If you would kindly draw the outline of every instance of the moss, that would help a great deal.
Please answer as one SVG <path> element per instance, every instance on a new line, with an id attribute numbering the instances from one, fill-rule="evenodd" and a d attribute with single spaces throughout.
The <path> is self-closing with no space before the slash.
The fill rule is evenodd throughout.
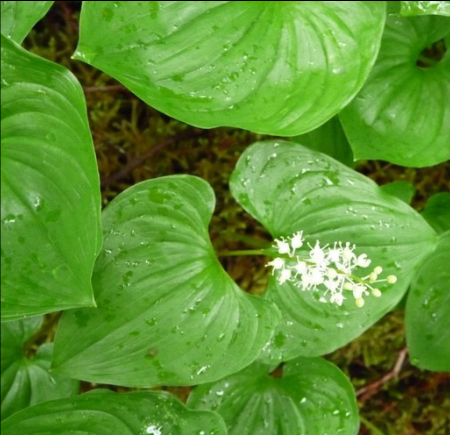
<path id="1" fill-rule="evenodd" d="M 66 66 L 75 74 L 85 90 L 88 112 L 102 183 L 102 195 L 104 205 L 126 188 L 142 180 L 178 173 L 189 173 L 203 178 L 211 184 L 217 196 L 217 207 L 211 223 L 211 238 L 217 250 L 257 247 L 270 240 L 267 232 L 236 203 L 229 193 L 228 180 L 239 156 L 250 143 L 265 138 L 254 133 L 228 128 L 199 130 L 167 117 L 145 104 L 109 76 L 81 62 L 73 61 L 70 57 L 75 50 L 78 34 L 79 2 L 56 2 L 49 13 L 36 27 L 25 41 L 26 47 L 37 54 Z M 449 426 L 450 404 L 450 375 L 426 372 L 413 367 L 406 360 L 398 378 L 388 381 L 370 395 L 360 395 L 359 402 L 363 422 L 360 434 L 433 435 L 444 435 Z M 389 314 L 358 339 L 327 357 L 348 373 L 357 390 L 378 380 L 392 370 L 399 353 L 404 347 L 403 313 L 401 309 Z M 405 168 L 382 162 L 359 162 L 357 169 L 381 184 L 403 179 L 413 183 L 417 191 L 412 206 L 421 209 L 428 197 L 439 191 L 450 191 L 450 165 L 446 163 L 425 169 Z M 244 290 L 254 293 L 262 293 L 267 281 L 267 273 L 264 267 L 265 258 L 258 257 L 232 257 L 221 259 L 225 268 Z M 185 401 L 189 388 L 163 388 L 171 391 Z M 45 330 L 46 337 L 38 340 L 50 341 L 54 333 L 54 326 Z M 84 382 L 83 392 L 99 386 Z M 118 391 L 128 390 L 120 387 L 103 386 Z M 48 315 L 48 324 L 54 318 Z"/>

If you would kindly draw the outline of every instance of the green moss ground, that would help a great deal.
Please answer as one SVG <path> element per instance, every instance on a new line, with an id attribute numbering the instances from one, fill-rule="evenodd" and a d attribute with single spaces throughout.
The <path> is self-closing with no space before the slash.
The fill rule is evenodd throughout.
<path id="1" fill-rule="evenodd" d="M 228 128 L 200 130 L 178 122 L 150 108 L 110 77 L 91 67 L 70 58 L 75 49 L 78 31 L 79 2 L 59 2 L 55 4 L 47 16 L 38 24 L 25 41 L 25 46 L 36 54 L 64 65 L 76 75 L 85 90 L 89 118 L 98 160 L 104 204 L 129 186 L 146 179 L 177 173 L 187 173 L 202 177 L 213 186 L 217 197 L 217 205 L 211 226 L 211 238 L 217 250 L 248 248 L 270 240 L 264 229 L 243 211 L 231 197 L 228 188 L 228 180 L 238 158 L 247 146 L 263 137 L 254 133 Z M 362 421 L 360 434 L 385 435 L 445 435 L 449 433 L 450 421 L 450 375 L 423 371 L 411 366 L 406 355 L 398 376 L 382 383 L 383 378 L 388 377 L 405 348 L 403 309 L 399 308 L 385 317 L 357 340 L 328 356 L 349 375 L 359 395 L 359 402 Z M 381 184 L 398 180 L 411 181 L 417 189 L 412 206 L 420 210 L 429 196 L 439 191 L 450 191 L 450 164 L 446 163 L 425 169 L 404 168 L 379 161 L 359 163 L 356 168 Z M 262 292 L 268 279 L 263 257 L 231 257 L 223 260 L 224 267 L 244 290 L 254 293 Z M 41 334 L 36 335 L 37 342 L 51 340 L 58 315 L 49 315 Z M 189 390 L 185 388 L 170 388 L 184 400 Z M 84 390 L 94 388 L 89 384 L 84 384 Z"/>

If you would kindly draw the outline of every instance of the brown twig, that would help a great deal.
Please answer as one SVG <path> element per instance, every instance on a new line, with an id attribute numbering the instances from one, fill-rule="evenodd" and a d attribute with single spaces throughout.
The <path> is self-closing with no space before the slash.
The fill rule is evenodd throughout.
<path id="1" fill-rule="evenodd" d="M 397 359 L 393 369 L 389 372 L 379 379 L 363 387 L 356 392 L 357 397 L 361 397 L 361 400 L 364 401 L 379 390 L 381 386 L 388 382 L 390 380 L 394 378 L 398 377 L 408 353 L 408 349 L 405 347 L 400 351 Z"/>
<path id="2" fill-rule="evenodd" d="M 123 168 L 107 177 L 101 182 L 102 189 L 103 188 L 107 187 L 125 178 L 133 171 L 145 163 L 145 161 L 161 150 L 179 141 L 200 136 L 205 133 L 201 131 L 190 131 L 173 137 L 171 137 L 166 139 L 152 147 L 144 153 L 135 157 L 135 158 L 130 160 Z"/>
<path id="3" fill-rule="evenodd" d="M 89 86 L 83 87 L 83 91 L 86 93 L 103 92 L 108 92 L 120 90 L 127 90 L 127 88 L 120 84 L 116 84 L 118 85 L 95 86 Z"/>

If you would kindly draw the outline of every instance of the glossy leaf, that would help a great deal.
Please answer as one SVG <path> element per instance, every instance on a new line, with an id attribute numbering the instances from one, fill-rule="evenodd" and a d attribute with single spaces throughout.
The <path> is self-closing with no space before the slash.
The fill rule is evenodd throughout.
<path id="1" fill-rule="evenodd" d="M 80 382 L 63 377 L 50 375 L 48 371 L 50 365 L 52 349 L 52 344 L 48 343 L 41 346 L 34 357 L 30 358 L 26 356 L 26 342 L 40 326 L 43 320 L 39 317 L 4 324 L 1 329 L 1 410 L 2 420 L 23 409 L 36 404 L 50 400 L 69 397 L 77 394 Z"/>
<path id="2" fill-rule="evenodd" d="M 442 235 L 435 251 L 423 262 L 412 284 L 408 297 L 406 308 L 406 337 L 412 364 L 421 368 L 436 371 L 450 371 L 450 331 L 449 327 L 450 309 L 450 271 L 449 267 L 450 251 L 450 230 Z"/>
<path id="3" fill-rule="evenodd" d="M 12 39 L 20 44 L 35 24 L 46 14 L 54 2 L 52 1 L 1 1 L 1 33 L 5 36 Z"/>
<path id="4" fill-rule="evenodd" d="M 407 290 L 414 267 L 435 247 L 436 235 L 423 218 L 405 203 L 385 193 L 371 180 L 325 155 L 288 142 L 269 141 L 257 143 L 247 149 L 241 157 L 231 178 L 231 193 L 249 213 L 265 226 L 274 238 L 286 237 L 303 230 L 307 243 L 314 244 L 318 239 L 322 245 L 342 241 L 357 244 L 356 255 L 366 253 L 372 261 L 372 267 L 381 266 L 385 276 L 393 274 L 399 278 L 395 285 L 377 284 L 383 295 L 379 298 L 368 297 L 363 308 L 356 307 L 353 296 L 349 296 L 341 307 L 334 304 L 319 302 L 320 292 L 301 291 L 290 282 L 280 285 L 274 276 L 269 281 L 266 297 L 277 304 L 282 313 L 282 320 L 272 341 L 264 350 L 262 358 L 267 361 L 289 360 L 297 356 L 316 356 L 328 353 L 350 342 L 398 304 Z"/>
<path id="5" fill-rule="evenodd" d="M 244 293 L 225 272 L 218 261 L 210 242 L 207 228 L 213 212 L 215 200 L 213 191 L 205 181 L 191 176 L 172 176 L 139 183 L 119 195 L 105 210 L 103 220 L 105 234 L 104 249 L 97 262 L 93 282 L 98 308 L 76 310 L 64 313 L 57 331 L 54 364 L 58 371 L 78 379 L 121 385 L 147 387 L 157 385 L 191 385 L 216 380 L 241 369 L 253 362 L 271 336 L 279 317 L 276 308 L 262 298 Z"/>
<path id="6" fill-rule="evenodd" d="M 89 130 L 83 93 L 81 87 L 72 74 L 62 67 L 30 54 L 15 43 L 2 36 L 1 54 L 2 58 L 1 148 L 2 168 L 1 178 L 2 230 L 1 242 L 2 321 L 21 318 L 79 306 L 94 306 L 91 282 L 91 275 L 95 258 L 101 246 L 99 181 L 93 145 Z"/>
<path id="7" fill-rule="evenodd" d="M 75 433 L 90 435 L 109 435 L 113 434 L 122 435 L 190 435 L 194 434 L 211 435 L 226 435 L 224 424 L 218 415 L 210 412 L 189 410 L 180 402 L 176 398 L 165 392 L 137 392 L 122 394 L 96 390 L 71 399 L 53 401 L 34 406 L 14 415 L 2 423 L 2 435 L 34 435 L 38 434 L 55 435 L 70 435 Z"/>
<path id="8" fill-rule="evenodd" d="M 439 15 L 450 16 L 450 1 L 401 1 L 401 11 L 402 15 L 410 16 L 421 15 Z"/>
<path id="9" fill-rule="evenodd" d="M 393 196 L 394 196 L 408 204 L 410 204 L 415 194 L 415 188 L 413 184 L 409 182 L 405 181 L 398 181 L 394 182 L 388 183 L 387 184 L 380 186 L 383 191 Z"/>
<path id="10" fill-rule="evenodd" d="M 444 232 L 450 230 L 450 192 L 443 192 L 431 196 L 428 200 L 423 211 L 422 210 L 422 215 L 427 221 L 435 230 L 439 234 Z"/>
<path id="11" fill-rule="evenodd" d="M 361 1 L 355 2 L 321 1 L 310 2 L 300 1 L 281 3 L 256 1 L 248 2 L 222 1 L 163 1 L 143 2 L 105 1 L 101 2 L 85 2 L 82 10 L 79 45 L 74 57 L 96 67 L 117 79 L 148 104 L 178 120 L 203 128 L 232 126 L 262 133 L 293 136 L 316 128 L 341 110 L 355 95 L 366 80 L 377 54 L 385 18 L 385 1 Z"/>
<path id="12" fill-rule="evenodd" d="M 357 435 L 359 426 L 355 394 L 349 381 L 336 366 L 320 358 L 300 358 L 283 366 L 283 377 L 279 379 L 268 375 L 268 366 L 261 365 L 253 365 L 241 372 L 212 384 L 207 384 L 196 388 L 189 397 L 188 405 L 196 409 L 213 410 L 217 412 L 223 417 L 230 435 L 264 435 L 268 434 L 287 435 L 326 434 Z"/>
<path id="13" fill-rule="evenodd" d="M 422 167 L 436 164 L 450 159 L 450 148 L 449 144 L 450 128 L 450 56 L 445 55 L 445 44 L 442 40 L 450 35 L 450 18 L 430 16 L 406 18 L 392 14 L 388 18 L 378 59 L 364 87 L 353 101 L 339 114 L 356 159 L 377 159 L 384 160 L 400 165 Z"/>
<path id="14" fill-rule="evenodd" d="M 305 134 L 292 138 L 293 142 L 306 146 L 306 147 L 326 154 L 343 163 L 350 167 L 354 167 L 353 154 L 338 117 L 334 117 L 318 128 Z"/>

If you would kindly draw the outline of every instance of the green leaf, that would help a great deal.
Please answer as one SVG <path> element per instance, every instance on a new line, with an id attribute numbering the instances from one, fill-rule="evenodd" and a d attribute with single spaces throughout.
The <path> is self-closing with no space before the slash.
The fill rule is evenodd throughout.
<path id="1" fill-rule="evenodd" d="M 444 39 L 450 37 L 450 18 L 431 16 L 405 18 L 393 14 L 388 17 L 379 55 L 374 67 L 366 83 L 355 99 L 340 113 L 340 118 L 357 160 L 362 159 L 376 159 L 385 160 L 399 165 L 420 167 L 433 165 L 448 160 L 450 156 L 450 148 L 448 141 L 450 134 L 450 57 L 446 51 Z"/>
<path id="2" fill-rule="evenodd" d="M 281 3 L 257 1 L 247 2 L 223 1 L 188 1 L 116 2 L 84 2 L 81 19 L 80 42 L 74 58 L 87 62 L 117 79 L 148 104 L 174 118 L 199 127 L 233 126 L 257 132 L 287 136 L 297 135 L 316 128 L 341 110 L 354 97 L 365 81 L 375 60 L 379 48 L 385 17 L 385 1 L 340 2 L 336 1 L 298 1 Z"/>
<path id="3" fill-rule="evenodd" d="M 410 204 L 415 194 L 415 188 L 413 184 L 409 182 L 405 181 L 398 181 L 394 182 L 388 183 L 379 187 L 383 190 L 383 191 L 391 195 L 396 197 L 406 203 Z"/>
<path id="4" fill-rule="evenodd" d="M 190 435 L 194 434 L 211 435 L 226 435 L 226 430 L 223 422 L 217 414 L 205 411 L 193 411 L 188 409 L 174 397 L 164 392 L 136 392 L 123 394 L 95 390 L 89 393 L 70 399 L 52 401 L 29 408 L 14 415 L 2 423 L 2 435 L 35 435 L 39 434 L 52 435 L 70 435 L 74 434 L 99 435 L 109 435 L 113 434 L 122 435 Z"/>
<path id="5" fill-rule="evenodd" d="M 217 412 L 223 417 L 230 435 L 262 435 L 271 434 L 284 435 L 329 434 L 356 435 L 359 427 L 358 412 L 354 390 L 348 379 L 336 366 L 320 358 L 300 358 L 283 366 L 283 375 L 281 379 L 267 375 L 270 368 L 261 364 L 256 364 L 239 373 L 214 383 L 197 387 L 190 395 L 188 405 L 196 409 L 213 410 Z"/>
<path id="6" fill-rule="evenodd" d="M 77 394 L 80 382 L 60 376 L 51 376 L 48 371 L 50 365 L 52 349 L 52 344 L 48 343 L 41 346 L 34 357 L 30 359 L 26 355 L 26 342 L 42 323 L 42 318 L 38 317 L 8 323 L 1 326 L 1 412 L 2 420 L 23 409 L 36 404 L 50 400 L 69 397 Z"/>
<path id="7" fill-rule="evenodd" d="M 425 15 L 439 15 L 450 16 L 450 1 L 401 1 L 401 14 L 406 16 Z"/>
<path id="8" fill-rule="evenodd" d="M 412 364 L 421 368 L 436 371 L 450 371 L 450 331 L 449 327 L 450 309 L 450 272 L 449 268 L 450 250 L 450 230 L 441 236 L 435 252 L 428 256 L 421 266 L 412 284 L 408 297 L 406 308 L 406 337 Z"/>
<path id="9" fill-rule="evenodd" d="M 314 150 L 322 152 L 345 164 L 350 167 L 354 167 L 353 154 L 338 117 L 334 117 L 318 128 L 306 134 L 292 138 L 292 141 L 300 144 Z"/>
<path id="10" fill-rule="evenodd" d="M 1 215 L 2 229 L 1 242 L 2 322 L 74 307 L 95 305 L 90 281 L 95 258 L 101 247 L 99 179 L 92 140 L 89 129 L 84 98 L 81 87 L 72 74 L 62 67 L 30 54 L 15 43 L 2 36 L 1 42 L 2 94 L 1 117 L 2 164 L 1 183 Z"/>
<path id="11" fill-rule="evenodd" d="M 45 15 L 53 4 L 55 1 L 1 1 L 1 33 L 5 36 L 12 39 L 18 43 L 21 43 L 35 24 Z"/>
<path id="12" fill-rule="evenodd" d="M 424 209 L 421 214 L 434 229 L 438 234 L 440 234 L 450 229 L 450 192 L 442 192 L 431 196 L 428 200 L 426 204 Z"/>
<path id="13" fill-rule="evenodd" d="M 215 204 L 214 192 L 204 180 L 190 176 L 171 176 L 139 183 L 121 194 L 106 208 L 103 218 L 105 236 L 103 253 L 99 256 L 93 278 L 98 309 L 81 309 L 64 313 L 58 328 L 55 346 L 54 365 L 58 371 L 75 378 L 96 382 L 143 387 L 158 385 L 191 385 L 213 381 L 244 368 L 256 359 L 265 343 L 269 340 L 279 319 L 278 312 L 272 304 L 262 298 L 244 293 L 226 273 L 218 262 L 209 239 L 208 226 Z"/>
<path id="14" fill-rule="evenodd" d="M 423 218 L 405 203 L 385 193 L 371 180 L 325 155 L 288 142 L 269 141 L 257 143 L 247 149 L 241 157 L 231 178 L 231 192 L 240 204 L 268 230 L 274 238 L 286 237 L 303 230 L 307 243 L 314 244 L 318 239 L 322 245 L 341 241 L 357 244 L 356 255 L 366 253 L 372 261 L 372 267 L 382 266 L 384 277 L 394 273 L 398 278 L 396 285 L 376 284 L 383 294 L 381 298 L 368 297 L 364 308 L 357 308 L 352 295 L 346 299 L 341 307 L 334 304 L 318 302 L 321 292 L 302 291 L 291 282 L 280 285 L 274 276 L 269 281 L 266 298 L 276 303 L 282 313 L 283 318 L 271 343 L 265 347 L 262 358 L 269 362 L 292 359 L 298 356 L 317 356 L 331 352 L 353 340 L 398 304 L 407 290 L 414 266 L 435 247 L 437 236 Z"/>

